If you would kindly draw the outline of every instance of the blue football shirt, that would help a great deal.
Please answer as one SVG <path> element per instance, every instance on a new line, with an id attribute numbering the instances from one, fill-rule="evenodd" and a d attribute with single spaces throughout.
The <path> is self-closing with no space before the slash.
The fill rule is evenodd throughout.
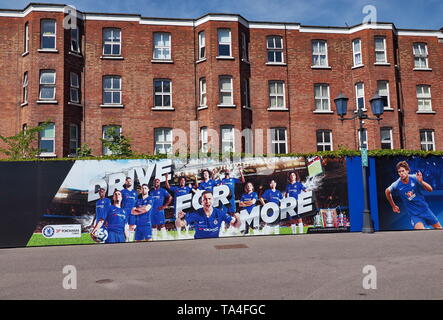
<path id="1" fill-rule="evenodd" d="M 136 216 L 136 225 L 139 226 L 143 226 L 150 225 L 151 223 L 151 216 L 153 203 L 153 199 L 149 196 L 145 198 L 146 199 L 140 198 L 138 199 L 135 206 L 137 208 L 144 206 L 151 205 L 151 209 L 144 213 Z"/>
<path id="2" fill-rule="evenodd" d="M 107 228 L 109 231 L 118 232 L 124 232 L 125 226 L 126 222 L 127 223 L 130 212 L 124 209 L 117 207 L 111 204 L 108 208 L 107 216 L 106 218 Z"/>
<path id="3" fill-rule="evenodd" d="M 122 196 L 122 208 L 129 209 L 131 209 L 136 206 L 135 205 L 138 197 L 137 191 L 133 189 L 131 190 L 125 188 L 121 190 Z"/>
<path id="4" fill-rule="evenodd" d="M 149 195 L 150 195 L 153 201 L 153 214 L 160 213 L 164 214 L 164 210 L 158 210 L 158 208 L 164 205 L 165 201 L 165 199 L 169 197 L 170 195 L 167 191 L 166 189 L 160 187 L 159 189 L 152 189 L 149 191 Z"/>
<path id="5" fill-rule="evenodd" d="M 273 202 L 277 204 L 278 205 L 280 204 L 280 200 L 284 198 L 283 197 L 282 193 L 278 190 L 276 189 L 274 192 L 272 189 L 268 189 L 263 193 L 262 198 L 268 202 Z"/>
<path id="6" fill-rule="evenodd" d="M 243 194 L 240 200 L 240 202 L 242 202 L 249 201 L 254 199 L 258 200 L 258 196 L 256 192 L 250 192 L 252 193 L 247 193 Z M 257 205 L 255 204 L 253 204 L 247 207 L 243 207 L 241 208 L 242 210 L 245 209 L 249 212 L 247 213 L 251 213 L 252 209 Z"/>
<path id="7" fill-rule="evenodd" d="M 292 198 L 298 199 L 298 197 L 301 192 L 302 191 L 306 191 L 306 189 L 303 185 L 303 184 L 297 181 L 298 182 L 292 183 L 294 184 L 289 183 L 287 184 L 285 192 L 287 193 L 289 197 L 294 197 Z"/>
<path id="8" fill-rule="evenodd" d="M 402 203 L 409 214 L 417 216 L 428 211 L 429 210 L 429 206 L 424 197 L 423 193 L 424 189 L 421 184 L 417 181 L 416 175 L 409 175 L 409 180 L 406 184 L 402 182 L 400 178 L 391 184 L 388 189 L 389 189 L 391 193 L 398 195 Z"/>
<path id="9" fill-rule="evenodd" d="M 208 218 L 202 207 L 195 212 L 186 213 L 184 219 L 188 225 L 194 225 L 195 229 L 194 239 L 209 238 L 213 238 L 218 237 L 221 225 L 223 221 L 227 224 L 231 223 L 234 218 L 227 214 L 225 210 L 214 208 L 210 216 Z"/>
<path id="10" fill-rule="evenodd" d="M 107 216 L 107 211 L 109 206 L 111 206 L 111 202 L 110 199 L 105 197 L 105 198 L 97 200 L 96 203 L 96 219 L 95 217 L 96 223 L 102 219 L 103 220 L 105 220 Z"/>

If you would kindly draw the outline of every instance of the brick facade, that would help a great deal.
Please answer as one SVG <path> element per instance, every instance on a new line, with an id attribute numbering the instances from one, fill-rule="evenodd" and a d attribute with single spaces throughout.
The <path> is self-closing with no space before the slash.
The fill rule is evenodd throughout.
<path id="1" fill-rule="evenodd" d="M 358 120 L 340 122 L 333 99 L 342 92 L 349 98 L 348 117 L 356 108 L 356 83 L 363 83 L 365 106 L 371 116 L 369 101 L 378 89 L 377 81 L 387 81 L 389 90 L 389 107 L 384 112 L 382 121 L 366 121 L 369 149 L 381 149 L 381 128 L 392 128 L 393 148 L 421 149 L 419 130 L 433 130 L 435 149 L 443 150 L 443 32 L 434 30 L 399 30 L 392 24 L 362 25 L 346 28 L 310 27 L 297 24 L 250 22 L 237 15 L 210 14 L 195 20 L 143 18 L 137 15 L 101 14 L 79 13 L 78 20 L 81 44 L 81 54 L 71 52 L 71 31 L 63 28 L 64 13 L 62 5 L 44 5 L 32 4 L 23 10 L 0 11 L 0 61 L 3 75 L 0 79 L 0 89 L 2 100 L 0 134 L 8 136 L 17 133 L 24 125 L 33 126 L 50 118 L 55 124 L 54 156 L 68 156 L 70 148 L 70 124 L 79 126 L 79 145 L 86 143 L 92 148 L 94 155 L 102 155 L 102 128 L 106 125 L 120 125 L 124 135 L 131 139 L 133 150 L 138 153 L 152 154 L 155 148 L 154 128 L 184 129 L 188 143 L 196 148 L 199 143 L 198 132 L 204 126 L 220 134 L 222 125 L 231 125 L 237 130 L 248 128 L 262 130 L 265 141 L 269 141 L 268 128 L 286 128 L 288 152 L 311 152 L 317 150 L 317 130 L 328 130 L 332 131 L 332 146 L 334 150 L 342 146 L 352 149 L 358 149 Z M 122 102 L 117 106 L 103 106 L 103 78 L 107 75 L 121 76 Z M 46 69 L 56 70 L 56 98 L 50 103 L 42 103 L 39 99 L 39 72 Z M 161 110 L 154 108 L 154 79 L 169 79 L 172 87 L 172 108 Z M 121 57 L 111 59 L 103 54 L 103 28 L 117 28 L 121 30 Z M 56 23 L 56 52 L 41 52 L 41 19 L 54 19 Z M 157 61 L 153 59 L 155 32 L 169 33 L 171 38 L 171 60 Z M 281 37 L 283 44 L 283 64 L 269 64 L 266 41 L 269 36 Z M 270 110 L 269 81 L 283 81 L 285 109 Z M 316 68 L 312 66 L 312 43 L 316 40 L 326 41 L 328 68 Z M 325 112 L 316 112 L 314 90 L 314 84 L 326 84 L 329 88 L 330 109 Z M 219 76 L 232 76 L 233 105 L 228 106 L 220 105 Z M 418 112 L 416 85 L 430 85 L 432 112 Z M 413 43 L 425 43 L 428 51 L 428 69 L 414 70 Z M 231 29 L 231 58 L 218 57 L 218 29 Z M 80 75 L 80 103 L 70 103 L 70 72 Z M 375 37 L 384 37 L 386 45 L 387 64 L 375 63 Z M 362 66 L 353 67 L 353 42 L 356 38 L 361 40 Z M 200 78 L 206 79 L 206 107 L 199 106 Z M 200 61 L 198 40 L 200 31 L 205 31 L 205 58 Z M 28 73 L 28 102 L 23 104 L 22 94 L 23 74 Z M 245 142 L 237 131 L 234 144 L 236 151 L 245 151 Z M 29 53 L 24 52 L 26 22 L 29 27 Z M 256 143 L 256 151 L 270 152 L 268 143 Z M 247 41 L 247 58 L 243 59 L 242 42 L 243 36 Z M 249 107 L 244 95 L 246 80 L 249 85 Z M 214 136 L 209 142 L 216 143 Z"/>

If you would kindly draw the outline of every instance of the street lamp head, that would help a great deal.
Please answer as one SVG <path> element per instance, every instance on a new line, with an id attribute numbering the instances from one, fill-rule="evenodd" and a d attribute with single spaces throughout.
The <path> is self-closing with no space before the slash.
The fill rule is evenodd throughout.
<path id="1" fill-rule="evenodd" d="M 378 118 L 383 114 L 384 110 L 384 101 L 382 97 L 376 91 L 376 93 L 370 100 L 371 108 L 374 115 Z"/>
<path id="2" fill-rule="evenodd" d="M 348 100 L 349 100 L 341 91 L 339 95 L 334 100 L 335 106 L 336 104 L 337 114 L 342 118 L 346 115 L 347 111 Z"/>

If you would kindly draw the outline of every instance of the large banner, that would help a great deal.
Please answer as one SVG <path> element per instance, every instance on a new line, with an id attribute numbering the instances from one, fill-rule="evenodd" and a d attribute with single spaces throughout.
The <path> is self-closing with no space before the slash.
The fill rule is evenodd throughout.
<path id="1" fill-rule="evenodd" d="M 159 160 L 76 160 L 52 200 L 45 210 L 27 246 L 169 240 L 237 236 L 247 236 L 349 231 L 350 224 L 349 219 L 346 168 L 346 161 L 342 159 L 330 159 L 294 157 L 278 158 L 257 158 L 245 159 L 234 162 L 219 162 L 209 159 L 183 162 L 169 159 Z"/>
<path id="2" fill-rule="evenodd" d="M 377 185 L 377 190 L 380 230 L 400 230 L 423 229 L 433 229 L 440 228 L 443 221 L 443 157 L 430 156 L 425 158 L 416 157 L 404 158 L 406 157 L 383 158 L 376 159 Z"/>

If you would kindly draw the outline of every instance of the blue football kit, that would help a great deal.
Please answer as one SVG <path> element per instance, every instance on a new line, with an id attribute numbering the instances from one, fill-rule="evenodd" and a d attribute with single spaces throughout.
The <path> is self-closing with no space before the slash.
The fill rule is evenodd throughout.
<path id="1" fill-rule="evenodd" d="M 171 188 L 170 186 L 170 191 L 173 193 L 174 197 L 174 210 L 176 207 L 176 201 L 178 197 L 186 195 L 192 192 L 192 188 L 191 188 L 188 186 L 181 187 L 179 186 L 172 186 Z"/>
<path id="2" fill-rule="evenodd" d="M 236 211 L 235 191 L 235 184 L 240 183 L 240 179 L 236 178 L 225 178 L 221 180 L 220 179 L 216 181 L 216 184 L 228 185 L 230 191 L 229 204 L 229 213 L 235 213 Z"/>
<path id="3" fill-rule="evenodd" d="M 258 196 L 256 192 L 250 192 L 252 193 L 247 193 L 243 194 L 240 200 L 242 202 L 249 201 L 254 199 L 258 200 Z M 241 208 L 243 209 L 246 209 L 248 213 L 251 213 L 252 209 L 256 206 L 256 204 L 252 204 L 252 205 L 245 207 Z"/>
<path id="4" fill-rule="evenodd" d="M 160 187 L 159 189 L 152 189 L 148 192 L 153 201 L 153 207 L 151 219 L 152 219 L 152 224 L 155 225 L 161 225 L 165 224 L 165 215 L 164 210 L 159 210 L 159 207 L 163 206 L 165 202 L 165 199 L 169 197 L 170 195 L 167 191 L 166 189 Z"/>
<path id="5" fill-rule="evenodd" d="M 202 190 L 207 191 L 213 192 L 213 188 L 218 184 L 212 179 L 207 180 L 209 181 L 203 181 L 200 183 L 199 184 L 198 189 Z"/>
<path id="6" fill-rule="evenodd" d="M 234 218 L 229 215 L 226 211 L 218 208 L 214 208 L 210 216 L 208 218 L 202 207 L 194 212 L 186 213 L 184 219 L 188 225 L 193 225 L 195 229 L 194 239 L 209 238 L 214 238 L 219 237 L 220 228 L 223 221 L 227 224 L 230 224 Z"/>
<path id="7" fill-rule="evenodd" d="M 278 204 L 276 205 L 280 205 L 280 200 L 284 198 L 283 197 L 282 193 L 278 190 L 273 191 L 272 189 L 268 189 L 262 194 L 262 198 L 268 202 L 272 202 Z"/>
<path id="8" fill-rule="evenodd" d="M 297 181 L 297 182 L 292 183 L 288 183 L 285 191 L 289 197 L 292 197 L 298 200 L 298 197 L 301 192 L 302 191 L 306 191 L 306 189 L 303 185 L 303 184 Z"/>
<path id="9" fill-rule="evenodd" d="M 400 178 L 391 184 L 388 189 L 392 193 L 398 195 L 411 220 L 412 227 L 413 226 L 420 222 L 430 225 L 438 224 L 438 220 L 434 214 L 430 209 L 428 204 L 425 199 L 423 193 L 424 189 L 422 185 L 418 182 L 416 175 L 409 175 L 409 179 L 408 183 L 403 183 Z"/>
<path id="10" fill-rule="evenodd" d="M 129 212 L 131 212 L 132 208 L 134 208 L 138 197 L 137 191 L 133 189 L 131 190 L 125 188 L 121 190 L 122 196 L 122 208 L 123 208 Z M 135 216 L 131 215 L 130 216 L 128 222 L 129 225 L 135 225 Z"/>
<path id="11" fill-rule="evenodd" d="M 151 209 L 144 213 L 139 215 L 135 216 L 136 231 L 135 232 L 135 240 L 137 241 L 148 240 L 152 238 L 152 228 L 151 215 L 153 210 L 152 205 L 153 207 L 153 200 L 149 195 L 145 198 L 139 198 L 134 206 L 137 208 L 150 205 Z"/>
<path id="12" fill-rule="evenodd" d="M 105 220 L 106 224 L 106 227 L 108 231 L 108 237 L 104 243 L 110 243 L 125 242 L 126 240 L 124 230 L 125 232 L 125 226 L 128 222 L 128 218 L 130 214 L 130 212 L 122 208 L 117 207 L 111 204 L 108 208 L 107 216 Z"/>
<path id="13" fill-rule="evenodd" d="M 96 203 L 96 212 L 95 223 L 97 223 L 101 220 L 105 220 L 106 219 L 108 207 L 111 206 L 111 202 L 110 199 L 105 197 L 105 198 L 97 200 Z"/>

